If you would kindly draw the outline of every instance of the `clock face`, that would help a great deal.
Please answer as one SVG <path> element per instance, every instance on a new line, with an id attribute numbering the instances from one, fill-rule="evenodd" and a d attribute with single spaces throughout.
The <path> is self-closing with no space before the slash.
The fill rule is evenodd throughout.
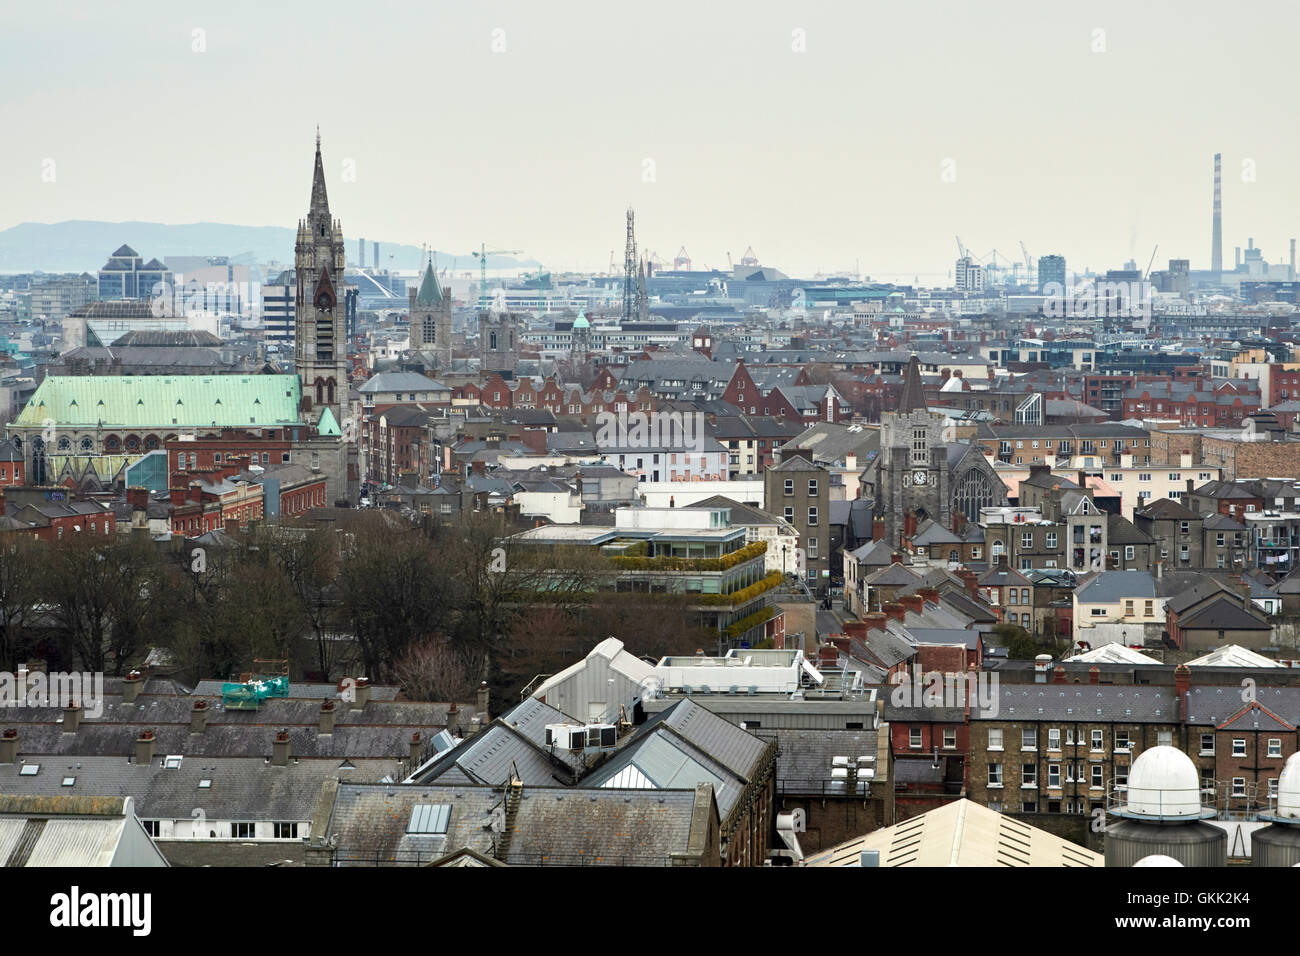
<path id="1" fill-rule="evenodd" d="M 913 473 L 913 482 L 917 485 L 925 485 L 927 481 L 927 474 L 925 471 L 919 470 Z"/>

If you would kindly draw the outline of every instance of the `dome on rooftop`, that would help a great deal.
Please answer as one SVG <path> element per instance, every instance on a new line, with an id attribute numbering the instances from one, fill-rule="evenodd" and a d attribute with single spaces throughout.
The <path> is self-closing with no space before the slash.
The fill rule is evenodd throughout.
<path id="1" fill-rule="evenodd" d="M 1182 867 L 1184 864 L 1174 858 L 1164 855 L 1158 854 L 1155 854 L 1144 857 L 1132 865 L 1135 867 Z"/>
<path id="2" fill-rule="evenodd" d="M 1296 819 L 1300 819 L 1300 753 L 1295 753 L 1286 761 L 1278 783 L 1277 816 Z"/>
<path id="3" fill-rule="evenodd" d="M 590 324 L 583 313 L 580 312 L 573 324 L 573 329 L 586 329 L 590 327 Z"/>
<path id="4" fill-rule="evenodd" d="M 1179 749 L 1171 746 L 1155 746 L 1141 753 L 1133 762 L 1128 779 L 1125 809 L 1131 814 L 1169 818 L 1198 818 L 1201 814 L 1200 789 L 1200 776 L 1192 760 Z"/>

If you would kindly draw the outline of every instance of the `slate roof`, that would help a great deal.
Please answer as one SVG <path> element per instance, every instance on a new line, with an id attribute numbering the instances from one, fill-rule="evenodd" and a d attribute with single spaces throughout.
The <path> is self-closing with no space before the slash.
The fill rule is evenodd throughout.
<path id="1" fill-rule="evenodd" d="M 1026 720 L 1084 720 L 1097 717 L 1136 722 L 1173 722 L 1177 720 L 1177 703 L 1173 688 L 1144 685 L 1002 684 L 999 689 L 996 713 L 987 715 L 972 708 L 971 719 Z"/>
<path id="2" fill-rule="evenodd" d="M 877 755 L 877 732 L 873 729 L 836 731 L 781 728 L 772 730 L 759 729 L 754 733 L 767 740 L 776 740 L 778 747 L 776 766 L 777 785 L 780 790 L 797 792 L 802 785 L 819 794 L 824 792 L 820 785 L 831 781 L 832 760 L 836 756 L 845 756 L 853 763 L 858 756 Z"/>
<path id="3" fill-rule="evenodd" d="M 1127 599 L 1155 598 L 1156 594 L 1155 584 L 1150 573 L 1139 571 L 1104 571 L 1075 588 L 1076 599 L 1082 604 L 1115 604 Z"/>
<path id="4" fill-rule="evenodd" d="M 1267 621 L 1246 610 L 1238 598 L 1226 594 L 1222 597 L 1212 600 L 1207 606 L 1179 619 L 1178 623 L 1180 630 L 1203 629 L 1238 630 L 1255 630 L 1272 631 L 1272 625 Z"/>

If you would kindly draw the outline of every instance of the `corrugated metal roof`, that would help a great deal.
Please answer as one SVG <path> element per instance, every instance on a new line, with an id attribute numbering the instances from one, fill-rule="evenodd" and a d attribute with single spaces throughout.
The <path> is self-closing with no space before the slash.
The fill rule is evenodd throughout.
<path id="1" fill-rule="evenodd" d="M 879 866 L 1074 866 L 1093 867 L 1105 865 L 1102 855 L 968 800 L 963 799 L 846 843 L 808 859 L 807 866 L 860 866 L 862 851 L 873 850 L 879 852 Z"/>

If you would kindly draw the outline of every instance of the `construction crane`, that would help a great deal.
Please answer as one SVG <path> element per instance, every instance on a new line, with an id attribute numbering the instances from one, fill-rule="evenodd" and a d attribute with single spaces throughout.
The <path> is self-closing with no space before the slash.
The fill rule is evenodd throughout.
<path id="1" fill-rule="evenodd" d="M 1149 277 L 1158 249 L 1158 242 L 1155 246 L 1146 271 L 1143 277 L 1143 281 L 1146 281 Z"/>
<path id="2" fill-rule="evenodd" d="M 965 258 L 968 256 L 968 252 L 961 242 L 960 237 L 956 235 L 955 239 L 958 246 L 959 252 L 959 258 Z"/>
<path id="3" fill-rule="evenodd" d="M 1030 255 L 1023 241 L 1024 240 L 1020 240 L 1020 244 L 1024 257 L 1026 272 L 1026 283 L 1034 283 L 1034 271 Z"/>
<path id="4" fill-rule="evenodd" d="M 479 259 L 480 265 L 479 307 L 484 310 L 487 306 L 486 283 L 486 258 L 490 255 L 509 255 L 522 254 L 521 250 L 487 250 L 485 244 L 481 244 L 480 250 L 471 254 Z"/>

